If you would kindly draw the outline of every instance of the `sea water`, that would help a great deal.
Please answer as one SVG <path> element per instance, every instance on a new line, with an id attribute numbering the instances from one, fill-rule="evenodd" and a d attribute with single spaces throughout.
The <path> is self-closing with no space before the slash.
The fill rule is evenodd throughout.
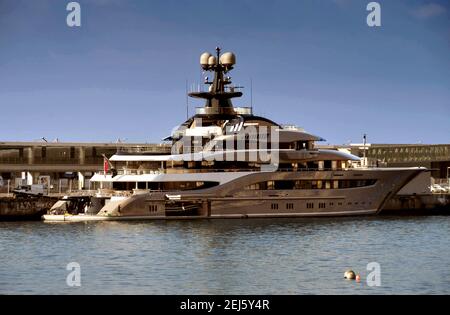
<path id="1" fill-rule="evenodd" d="M 153 221 L 125 222 L 49 223 L 41 222 L 0 222 L 0 294 L 450 294 L 450 216 L 385 217 L 374 216 L 346 218 L 256 219 Z M 378 264 L 378 285 L 367 281 L 373 271 L 367 266 L 372 263 Z M 361 276 L 360 282 L 344 280 L 344 272 L 350 268 Z M 71 283 L 74 271 L 78 272 L 78 286 Z M 70 263 L 80 266 L 78 270 L 67 268 Z"/>

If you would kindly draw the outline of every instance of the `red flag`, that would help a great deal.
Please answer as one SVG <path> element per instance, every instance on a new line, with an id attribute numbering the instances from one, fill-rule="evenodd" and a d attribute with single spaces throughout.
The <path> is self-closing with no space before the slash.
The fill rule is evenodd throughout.
<path id="1" fill-rule="evenodd" d="M 109 165 L 108 161 L 106 157 L 104 157 L 104 161 L 103 168 L 105 176 L 109 169 Z"/>

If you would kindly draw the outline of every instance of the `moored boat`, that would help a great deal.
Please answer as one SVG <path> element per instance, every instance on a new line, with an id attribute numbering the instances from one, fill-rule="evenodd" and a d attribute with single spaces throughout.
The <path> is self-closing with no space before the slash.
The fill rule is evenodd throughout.
<path id="1" fill-rule="evenodd" d="M 90 198 L 103 198 L 104 203 L 98 203 L 88 211 L 76 211 L 72 213 L 56 213 L 44 215 L 43 220 L 55 221 L 179 219 L 328 216 L 370 215 L 378 213 L 389 198 L 394 195 L 425 168 L 375 168 L 353 167 L 360 158 L 337 150 L 316 149 L 315 142 L 325 140 L 294 126 L 283 126 L 267 118 L 254 115 L 251 108 L 235 108 L 230 100 L 243 95 L 232 83 L 229 73 L 234 67 L 237 57 L 232 53 L 221 54 L 218 47 L 215 55 L 205 53 L 201 55 L 200 62 L 202 69 L 214 73 L 213 81 L 205 77 L 206 91 L 192 92 L 189 96 L 205 100 L 205 105 L 183 123 L 165 140 L 173 142 L 171 153 L 159 154 L 152 152 L 118 152 L 106 161 L 104 171 L 96 173 L 91 180 L 112 189 L 109 197 L 95 196 Z"/>

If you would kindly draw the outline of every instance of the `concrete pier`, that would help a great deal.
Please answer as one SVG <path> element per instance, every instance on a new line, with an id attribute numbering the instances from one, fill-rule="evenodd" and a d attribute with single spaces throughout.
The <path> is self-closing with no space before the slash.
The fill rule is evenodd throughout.
<path id="1" fill-rule="evenodd" d="M 13 220 L 39 220 L 41 216 L 47 212 L 58 200 L 58 198 L 45 196 L 34 196 L 20 195 L 16 195 L 11 197 L 0 197 L 0 221 Z"/>
<path id="2" fill-rule="evenodd" d="M 410 194 L 400 195 L 400 194 L 393 197 L 389 200 L 380 214 L 385 215 L 427 215 L 446 214 L 450 214 L 450 194 Z"/>

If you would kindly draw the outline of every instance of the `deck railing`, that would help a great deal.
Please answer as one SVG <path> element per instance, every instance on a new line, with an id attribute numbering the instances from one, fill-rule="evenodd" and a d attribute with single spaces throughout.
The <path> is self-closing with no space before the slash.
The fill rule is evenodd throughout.
<path id="1" fill-rule="evenodd" d="M 170 153 L 171 151 L 172 146 L 168 144 L 159 144 L 161 145 L 153 146 L 148 146 L 118 147 L 116 152 L 121 153 L 158 153 L 162 154 L 166 153 Z"/>
<path id="2" fill-rule="evenodd" d="M 154 170 L 146 169 L 125 169 L 117 170 L 117 175 L 134 175 L 157 174 L 171 174 L 194 173 L 203 173 L 236 172 L 264 172 L 264 170 L 252 168 L 244 169 L 228 169 L 190 168 L 169 168 L 167 169 L 152 169 Z M 338 171 L 359 170 L 356 168 L 293 168 L 277 168 L 276 171 L 279 172 L 292 172 L 315 171 Z M 98 171 L 97 174 L 101 175 L 105 175 L 105 171 Z M 110 171 L 106 171 L 106 175 L 110 175 L 114 174 Z M 376 169 L 376 167 L 367 167 L 367 169 Z"/>

